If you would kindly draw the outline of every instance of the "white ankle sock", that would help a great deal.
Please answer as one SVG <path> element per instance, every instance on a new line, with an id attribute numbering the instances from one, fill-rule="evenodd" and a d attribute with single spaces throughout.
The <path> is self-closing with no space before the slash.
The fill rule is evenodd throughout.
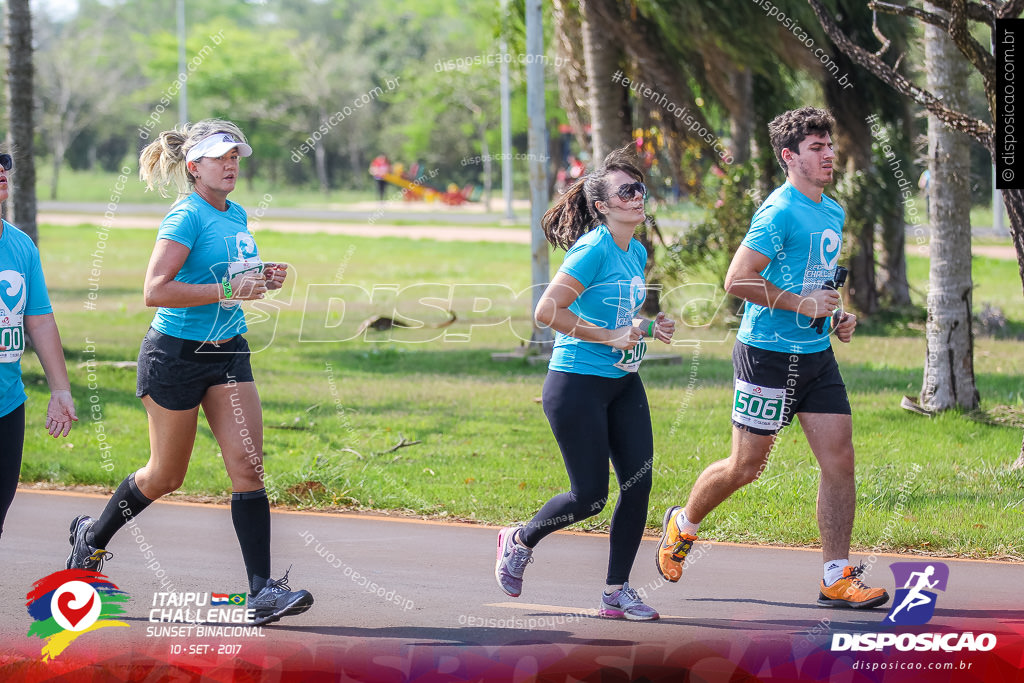
<path id="1" fill-rule="evenodd" d="M 824 563 L 824 582 L 826 586 L 832 585 L 836 581 L 842 578 L 844 569 L 849 563 L 848 558 L 842 558 Z"/>
<path id="2" fill-rule="evenodd" d="M 685 510 L 680 510 L 677 514 L 675 520 L 677 527 L 681 533 L 693 536 L 696 536 L 699 528 L 700 522 L 696 523 L 691 522 L 686 516 Z"/>

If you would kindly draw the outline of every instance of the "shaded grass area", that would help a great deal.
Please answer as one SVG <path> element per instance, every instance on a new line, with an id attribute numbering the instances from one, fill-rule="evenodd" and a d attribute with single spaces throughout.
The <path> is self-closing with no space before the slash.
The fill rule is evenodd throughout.
<path id="1" fill-rule="evenodd" d="M 567 475 L 539 402 L 545 369 L 522 361 L 495 363 L 490 353 L 515 349 L 528 334 L 529 248 L 521 246 L 262 233 L 258 235 L 263 258 L 293 263 L 293 283 L 274 301 L 256 305 L 250 319 L 253 364 L 263 401 L 268 488 L 275 504 L 304 508 L 360 508 L 501 524 L 528 519 L 545 500 L 567 488 Z M 1021 428 L 977 415 L 946 414 L 928 420 L 899 409 L 899 397 L 919 391 L 923 367 L 924 339 L 912 330 L 907 336 L 860 336 L 836 349 L 853 404 L 858 468 L 858 513 L 853 537 L 856 548 L 1022 559 L 1020 528 L 1024 528 L 1024 472 L 1007 470 L 1020 447 Z M 66 351 L 80 422 L 68 440 L 53 441 L 40 429 L 47 399 L 44 379 L 35 357 L 27 353 L 23 363 L 30 396 L 23 481 L 55 485 L 96 485 L 111 488 L 148 458 L 145 414 L 135 394 L 135 370 L 103 364 L 134 359 L 152 313 L 141 304 L 141 280 L 154 236 L 142 231 L 112 231 L 104 256 L 95 310 L 86 310 L 90 261 L 96 238 L 91 228 L 43 228 L 41 249 Z M 681 337 L 692 341 L 666 350 L 681 356 L 681 365 L 646 365 L 642 371 L 652 407 L 656 454 L 649 523 L 655 530 L 667 505 L 681 504 L 703 467 L 727 455 L 729 449 L 732 339 L 725 326 L 692 326 Z M 763 478 L 729 498 L 701 527 L 707 539 L 814 546 L 818 544 L 814 507 L 819 471 L 797 424 L 785 431 Z M 1017 341 L 978 338 L 975 363 L 983 409 L 1021 409 L 1024 356 Z M 202 419 L 183 495 L 225 500 L 230 490 L 215 440 Z M 445 321 L 449 307 L 459 316 L 450 327 L 354 332 L 367 316 L 394 313 L 429 324 Z M 606 530 L 615 495 L 607 508 L 577 528 Z M 1005 288 L 1001 264 L 994 264 L 978 284 Z"/>

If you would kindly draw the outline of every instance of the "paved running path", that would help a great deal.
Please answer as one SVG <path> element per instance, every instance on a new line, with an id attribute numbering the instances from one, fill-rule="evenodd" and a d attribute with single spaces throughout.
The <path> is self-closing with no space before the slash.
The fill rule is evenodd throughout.
<path id="1" fill-rule="evenodd" d="M 720 544 L 699 544 L 680 584 L 665 584 L 656 573 L 653 557 L 656 538 L 644 540 L 631 581 L 663 615 L 658 622 L 640 623 L 599 619 L 592 615 L 603 583 L 608 545 L 604 534 L 557 533 L 544 541 L 527 569 L 524 595 L 514 600 L 498 590 L 493 575 L 496 528 L 352 514 L 273 513 L 275 578 L 291 565 L 290 586 L 311 590 L 317 603 L 306 613 L 263 628 L 260 634 L 238 631 L 214 637 L 161 633 L 150 612 L 158 591 L 235 593 L 244 591 L 244 573 L 227 506 L 158 502 L 137 519 L 138 539 L 125 530 L 113 540 L 104 573 L 132 598 L 127 607 L 128 628 L 107 628 L 81 635 L 52 666 L 97 668 L 149 664 L 190 666 L 212 677 L 253 666 L 316 681 L 316 672 L 393 680 L 413 680 L 418 672 L 449 671 L 452 680 L 527 680 L 544 670 L 556 680 L 611 667 L 633 676 L 704 671 L 712 681 L 722 672 L 749 672 L 758 680 L 817 680 L 843 670 L 840 680 L 881 680 L 850 678 L 851 654 L 828 652 L 832 633 L 882 632 L 886 609 L 861 612 L 818 608 L 814 603 L 821 566 L 819 551 Z M 38 660 L 42 640 L 25 636 L 31 623 L 23 601 L 33 582 L 65 566 L 69 521 L 78 513 L 99 514 L 107 496 L 21 489 L 16 496 L 1 540 L 5 565 L 0 581 L 7 598 L 0 607 L 0 681 L 7 666 Z M 1024 605 L 1019 588 L 1024 566 L 1010 563 L 947 560 L 951 578 L 929 625 L 908 630 L 993 632 L 1000 638 L 998 653 L 974 654 L 974 671 L 988 672 L 982 678 L 942 680 L 1007 680 L 1005 666 L 1024 666 Z M 869 581 L 893 589 L 889 563 L 923 558 L 880 556 Z M 928 653 L 935 661 L 961 661 L 962 654 Z M 858 660 L 886 661 L 881 655 L 857 653 Z M 151 569 L 139 547 L 152 544 Z"/>

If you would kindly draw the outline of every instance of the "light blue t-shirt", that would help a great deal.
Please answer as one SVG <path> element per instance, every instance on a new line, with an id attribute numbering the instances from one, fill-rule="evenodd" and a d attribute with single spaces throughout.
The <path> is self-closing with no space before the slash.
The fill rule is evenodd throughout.
<path id="1" fill-rule="evenodd" d="M 823 194 L 820 203 L 814 202 L 787 181 L 770 195 L 755 213 L 742 244 L 772 259 L 760 274 L 778 288 L 805 296 L 821 288 L 826 281 L 833 279 L 841 250 L 845 213 L 838 203 Z M 753 347 L 788 353 L 803 354 L 818 352 L 829 348 L 830 321 L 826 321 L 821 334 L 814 329 L 812 318 L 792 311 L 765 307 L 747 301 L 737 340 Z"/>
<path id="2" fill-rule="evenodd" d="M 194 192 L 176 204 L 162 221 L 157 238 L 175 241 L 189 248 L 190 252 L 174 280 L 190 284 L 208 284 L 221 282 L 249 269 L 263 269 L 254 238 L 247 228 L 247 215 L 239 205 L 229 201 L 225 212 L 219 211 Z M 180 308 L 159 307 L 152 323 L 153 329 L 165 334 L 180 338 L 198 341 L 211 341 L 229 338 L 247 331 L 244 312 L 237 301 L 224 302 Z"/>
<path id="3" fill-rule="evenodd" d="M 0 353 L 0 417 L 7 415 L 27 400 L 22 379 L 20 360 L 25 348 L 24 315 L 44 315 L 52 312 L 38 251 L 30 237 L 8 222 L 2 221 L 3 230 L 0 236 L 0 345 L 8 348 Z"/>
<path id="4" fill-rule="evenodd" d="M 632 238 L 625 252 L 617 245 L 607 227 L 602 225 L 581 236 L 567 253 L 559 272 L 563 272 L 582 283 L 584 290 L 568 309 L 587 322 L 608 329 L 613 329 L 632 324 L 646 296 L 646 290 L 643 276 L 647 258 L 646 250 L 638 240 Z M 557 332 L 548 369 L 566 372 L 616 378 L 637 370 L 647 345 L 642 341 L 633 350 L 625 352 L 604 344 L 585 341 Z"/>

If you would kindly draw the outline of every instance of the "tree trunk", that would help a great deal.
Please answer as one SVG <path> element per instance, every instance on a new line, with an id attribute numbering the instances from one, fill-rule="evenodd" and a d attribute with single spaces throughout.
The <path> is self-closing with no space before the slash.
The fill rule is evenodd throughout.
<path id="1" fill-rule="evenodd" d="M 1007 211 L 1010 223 L 1010 232 L 1017 256 L 1019 275 L 1024 289 L 1024 189 L 1005 189 L 1001 191 L 1004 205 Z"/>
<path id="2" fill-rule="evenodd" d="M 882 232 L 880 255 L 880 267 L 877 273 L 877 287 L 888 306 L 907 306 L 911 304 L 910 292 L 906 269 L 906 224 L 903 204 L 898 192 L 889 194 L 891 200 L 880 217 Z"/>
<path id="3" fill-rule="evenodd" d="M 9 181 L 12 189 L 8 215 L 11 221 L 38 243 L 36 191 L 36 177 L 33 148 L 34 129 L 33 116 L 33 60 L 31 11 L 29 0 L 7 0 L 8 79 L 8 101 L 9 105 L 8 146 L 12 155 L 16 171 L 11 174 Z"/>
<path id="4" fill-rule="evenodd" d="M 864 315 L 871 315 L 878 310 L 878 298 L 875 273 L 875 228 L 877 217 L 874 205 L 879 202 L 872 178 L 882 171 L 875 166 L 872 151 L 872 136 L 867 117 L 873 113 L 870 107 L 873 103 L 863 95 L 852 94 L 829 76 L 824 87 L 825 99 L 836 121 L 834 136 L 838 166 L 842 167 L 845 175 L 842 193 L 846 212 L 845 233 L 852 241 L 848 259 L 849 277 L 847 284 L 847 295 L 857 310 Z M 845 73 L 853 70 L 853 61 L 837 51 L 832 57 Z"/>
<path id="5" fill-rule="evenodd" d="M 930 271 L 926 333 L 927 349 L 920 403 L 929 410 L 938 411 L 958 407 L 972 409 L 978 406 L 979 397 L 975 382 L 973 364 L 971 246 L 969 178 L 969 146 L 966 136 L 949 128 L 931 114 L 928 120 L 928 146 L 931 181 L 930 220 L 932 228 L 930 247 Z M 944 30 L 928 24 L 925 29 L 926 68 L 928 88 L 952 108 L 964 110 L 966 102 L 968 67 Z M 940 12 L 937 7 L 925 4 L 929 11 Z"/>
<path id="6" fill-rule="evenodd" d="M 326 155 L 322 140 L 318 140 L 314 145 L 314 162 L 316 175 L 321 193 L 326 195 L 329 191 L 329 181 L 327 176 Z M 318 113 L 320 122 L 327 120 L 328 114 L 325 108 L 321 107 Z M 315 130 L 318 123 L 316 123 L 311 130 Z"/>
<path id="7" fill-rule="evenodd" d="M 60 169 L 64 158 L 64 153 L 63 149 L 57 150 L 56 148 L 53 152 L 52 166 L 53 170 L 50 187 L 50 200 L 56 200 L 58 197 L 58 189 Z"/>
<path id="8" fill-rule="evenodd" d="M 592 166 L 600 164 L 608 153 L 625 142 L 620 137 L 621 122 L 619 117 L 624 88 L 611 80 L 620 64 L 621 51 L 615 43 L 609 40 L 609 34 L 602 30 L 602 23 L 592 4 L 598 0 L 581 0 L 583 46 L 584 50 L 589 108 L 591 117 Z"/>
<path id="9" fill-rule="evenodd" d="M 552 0 L 552 11 L 555 27 L 556 55 L 562 59 L 563 67 L 556 69 L 560 103 L 565 112 L 579 149 L 586 149 L 584 112 L 587 96 L 585 61 L 582 51 L 582 33 L 578 5 L 570 0 Z M 565 164 L 560 153 L 553 155 L 558 164 Z"/>
<path id="10" fill-rule="evenodd" d="M 486 134 L 486 121 L 482 121 L 478 131 L 481 141 L 481 153 L 483 160 L 483 166 L 484 186 L 483 191 L 484 209 L 488 214 L 491 210 L 492 178 L 492 161 Z"/>
<path id="11" fill-rule="evenodd" d="M 738 65 L 719 49 L 709 46 L 702 47 L 704 53 L 705 69 L 709 77 L 709 84 L 728 113 L 731 140 L 729 148 L 733 163 L 743 164 L 750 160 L 752 138 L 755 125 L 754 78 L 752 71 L 747 67 Z"/>
<path id="12" fill-rule="evenodd" d="M 730 81 L 742 105 L 739 111 L 730 111 L 730 128 L 731 140 L 730 149 L 734 163 L 743 164 L 750 160 L 752 135 L 754 126 L 753 75 L 749 68 L 743 67 L 735 71 Z"/>
<path id="13" fill-rule="evenodd" d="M 1024 190 L 1019 189 L 1001 190 L 1004 205 L 1006 206 L 1010 222 L 1010 230 L 1017 254 L 1019 273 L 1024 287 Z M 1024 468 L 1024 439 L 1022 439 L 1021 451 L 1010 469 L 1019 469 Z"/>
<path id="14" fill-rule="evenodd" d="M 877 289 L 887 307 L 909 307 L 912 303 L 907 273 L 906 246 L 907 216 L 904 192 L 916 189 L 917 177 L 910 169 L 915 168 L 911 163 L 913 131 L 910 123 L 911 117 L 906 100 L 893 91 L 887 90 L 887 97 L 898 101 L 903 114 L 892 124 L 893 147 L 908 163 L 905 176 L 910 186 L 902 185 L 902 178 L 898 183 L 887 184 L 887 191 L 879 212 L 879 221 L 881 225 L 881 240 L 879 252 L 879 266 L 876 272 Z M 915 230 L 923 230 L 919 226 L 928 219 L 920 212 L 910 213 Z"/>
<path id="15" fill-rule="evenodd" d="M 875 275 L 874 233 L 875 227 L 873 217 L 857 215 L 857 207 L 849 207 L 847 224 L 855 243 L 850 256 L 848 294 L 856 309 L 866 315 L 874 314 L 878 308 L 878 300 Z"/>

